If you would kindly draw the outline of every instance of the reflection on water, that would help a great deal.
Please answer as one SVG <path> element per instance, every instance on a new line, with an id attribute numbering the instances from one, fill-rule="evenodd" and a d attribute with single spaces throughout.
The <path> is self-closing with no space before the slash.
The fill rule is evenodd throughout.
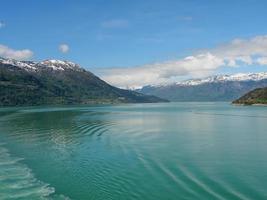
<path id="1" fill-rule="evenodd" d="M 44 107 L 9 109 L 0 109 L 0 138 L 5 144 L 0 146 L 0 198 L 7 197 L 19 197 L 35 199 L 43 198 L 56 199 L 69 197 L 75 199 L 213 199 L 267 199 L 267 149 L 266 144 L 267 140 L 266 107 L 242 107 L 232 106 L 226 103 L 172 103 L 168 104 L 143 104 L 112 106 L 80 107 Z"/>

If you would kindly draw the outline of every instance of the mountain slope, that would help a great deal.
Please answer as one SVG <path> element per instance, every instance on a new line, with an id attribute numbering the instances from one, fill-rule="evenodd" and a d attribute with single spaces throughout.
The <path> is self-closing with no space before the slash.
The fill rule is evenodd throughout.
<path id="1" fill-rule="evenodd" d="M 267 87 L 263 88 L 258 88 L 254 90 L 249 92 L 243 96 L 238 99 L 232 102 L 235 104 L 243 104 L 247 105 L 256 104 L 267 104 Z"/>
<path id="2" fill-rule="evenodd" d="M 146 86 L 136 91 L 140 92 L 144 94 L 153 95 L 173 101 L 232 101 L 238 98 L 248 92 L 256 88 L 267 87 L 267 73 L 262 73 L 246 74 L 242 74 L 215 76 L 210 77 L 203 79 L 195 79 L 173 84 L 168 85 L 150 86 Z"/>
<path id="3" fill-rule="evenodd" d="M 18 61 L 9 59 L 0 58 L 0 106 L 27 105 L 59 104 L 77 104 L 100 103 L 109 103 L 130 102 L 134 103 L 141 102 L 163 102 L 164 100 L 157 97 L 145 95 L 132 91 L 125 90 L 114 87 L 108 84 L 90 72 L 87 71 L 75 64 L 71 62 L 56 60 L 48 60 L 41 62 Z"/>

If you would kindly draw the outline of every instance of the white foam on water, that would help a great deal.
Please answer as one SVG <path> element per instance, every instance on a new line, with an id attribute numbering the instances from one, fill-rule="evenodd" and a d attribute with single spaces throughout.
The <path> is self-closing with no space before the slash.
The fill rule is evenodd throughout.
<path id="1" fill-rule="evenodd" d="M 20 161 L 24 159 L 14 157 L 9 153 L 8 149 L 4 147 L 4 144 L 0 144 L 0 200 L 19 199 L 50 199 L 48 200 L 57 199 L 63 199 L 67 200 L 68 198 L 62 195 L 55 195 L 55 190 L 56 189 L 41 181 L 36 179 L 31 169 Z"/>

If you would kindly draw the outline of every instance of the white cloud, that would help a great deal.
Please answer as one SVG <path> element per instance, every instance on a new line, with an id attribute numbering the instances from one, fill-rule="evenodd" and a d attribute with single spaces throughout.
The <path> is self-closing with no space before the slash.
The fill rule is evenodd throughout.
<path id="1" fill-rule="evenodd" d="M 60 52 L 65 53 L 67 53 L 69 50 L 69 46 L 66 44 L 60 44 L 59 47 Z"/>
<path id="2" fill-rule="evenodd" d="M 213 54 L 224 59 L 228 64 L 230 66 L 235 66 L 237 62 L 242 62 L 243 64 L 252 65 L 255 60 L 252 58 L 255 56 L 261 57 L 263 56 L 267 56 L 267 35 L 263 35 L 265 36 L 257 36 L 253 38 L 249 39 L 236 39 L 227 44 L 222 45 L 218 47 L 213 50 Z"/>
<path id="3" fill-rule="evenodd" d="M 5 23 L 1 21 L 0 22 L 0 29 L 5 27 Z"/>
<path id="4" fill-rule="evenodd" d="M 107 69 L 100 72 L 102 75 L 101 77 L 108 82 L 115 85 L 119 87 L 124 87 L 137 88 L 145 85 L 162 83 L 165 82 L 170 82 L 173 78 L 190 74 L 194 76 L 198 75 L 205 76 L 211 73 L 218 66 L 223 64 L 223 60 L 209 53 L 205 53 L 194 56 L 190 56 L 180 60 L 168 61 L 162 63 L 158 63 L 136 67 L 126 68 L 117 68 Z"/>
<path id="5" fill-rule="evenodd" d="M 267 57 L 261 57 L 257 59 L 256 62 L 257 63 L 260 65 L 267 65 Z"/>
<path id="6" fill-rule="evenodd" d="M 106 21 L 105 21 L 101 23 L 101 27 L 106 28 L 124 28 L 129 26 L 129 24 L 128 20 L 120 19 L 114 19 Z"/>
<path id="7" fill-rule="evenodd" d="M 201 51 L 197 54 L 180 59 L 147 65 L 125 68 L 110 68 L 99 71 L 100 77 L 108 82 L 119 87 L 128 87 L 137 88 L 146 85 L 170 82 L 184 76 L 199 77 L 206 76 L 212 73 L 217 69 L 223 66 L 232 67 L 240 67 L 246 65 L 258 64 L 259 65 L 267 65 L 267 35 L 263 36 L 259 36 L 249 39 L 236 39 L 230 42 L 212 49 Z"/>
<path id="8" fill-rule="evenodd" d="M 33 52 L 32 51 L 28 49 L 16 50 L 4 45 L 1 45 L 0 43 L 0 56 L 6 58 L 10 58 L 18 60 L 22 60 L 30 58 L 33 56 Z"/>

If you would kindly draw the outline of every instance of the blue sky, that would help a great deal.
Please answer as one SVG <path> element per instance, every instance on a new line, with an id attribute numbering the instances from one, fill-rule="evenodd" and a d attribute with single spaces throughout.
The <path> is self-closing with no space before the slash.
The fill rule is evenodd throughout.
<path id="1" fill-rule="evenodd" d="M 182 79 L 189 77 L 198 77 L 197 71 L 201 72 L 202 66 L 193 72 L 177 72 L 177 66 L 174 70 L 173 76 L 168 75 L 172 72 L 170 67 L 165 68 L 166 62 L 175 61 L 180 65 L 180 60 L 188 56 L 196 56 L 203 51 L 216 51 L 220 46 L 229 44 L 234 40 L 238 38 L 248 42 L 257 36 L 264 37 L 267 33 L 266 23 L 267 19 L 267 1 L 253 0 L 226 0 L 222 1 L 216 0 L 117 0 L 48 0 L 42 1 L 30 0 L 20 1 L 10 0 L 1 2 L 0 23 L 0 44 L 14 51 L 26 49 L 31 51 L 32 55 L 25 56 L 32 60 L 56 59 L 64 59 L 73 61 L 98 74 L 110 82 L 120 86 L 138 86 L 127 79 L 136 79 L 133 75 L 137 67 L 137 74 L 145 73 L 157 64 L 156 71 L 164 71 L 157 75 L 146 74 L 155 77 L 142 84 L 148 84 L 159 83 L 155 80 L 165 81 Z M 204 69 L 205 73 L 199 73 L 199 77 L 215 73 L 228 73 L 266 71 L 266 64 L 250 63 L 246 62 L 230 67 L 220 65 L 211 70 Z M 258 56 L 258 52 L 249 52 L 250 56 Z M 118 72 L 121 68 L 126 70 L 117 77 Z M 113 80 L 122 78 L 120 84 Z M 59 46 L 64 44 L 65 48 L 59 50 Z M 182 67 L 182 71 L 187 71 L 186 67 Z M 150 77 L 143 77 L 143 79 L 150 79 Z M 147 69 L 139 71 L 142 67 Z"/>

